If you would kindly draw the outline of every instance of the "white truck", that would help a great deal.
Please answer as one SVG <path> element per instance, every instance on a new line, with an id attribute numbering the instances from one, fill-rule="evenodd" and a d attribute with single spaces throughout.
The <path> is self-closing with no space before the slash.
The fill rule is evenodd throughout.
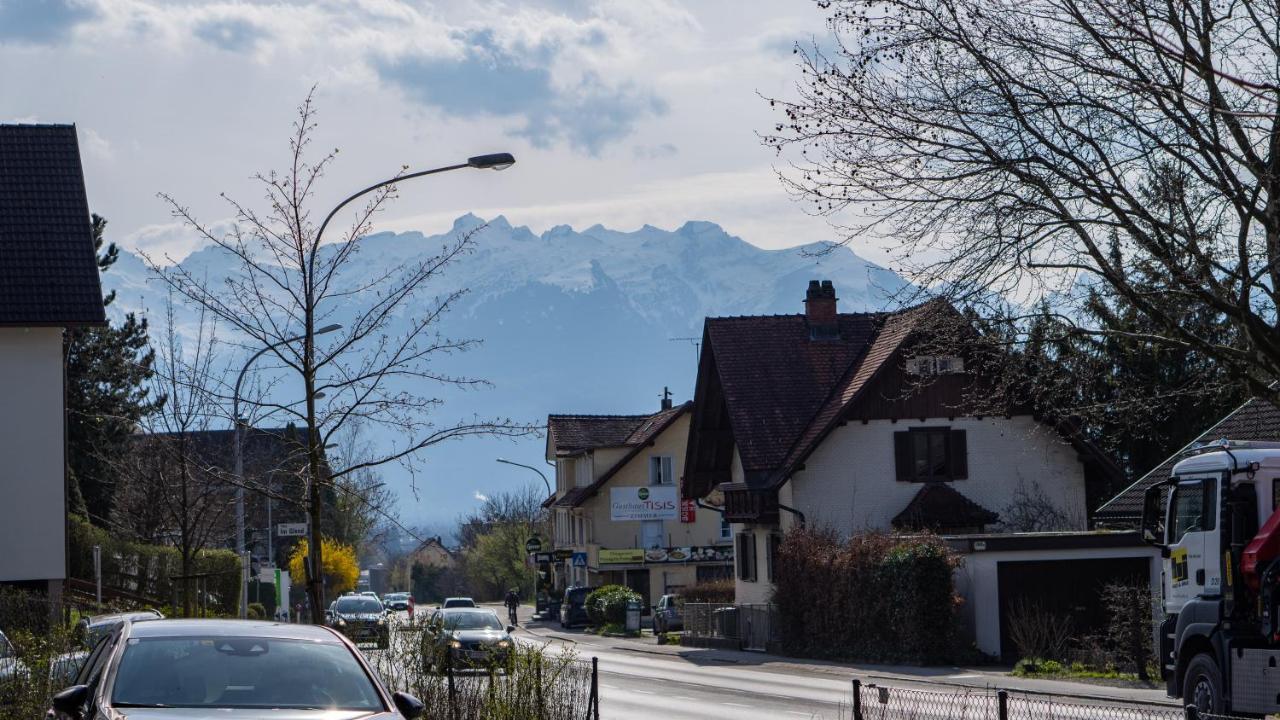
<path id="1" fill-rule="evenodd" d="M 1280 442 L 1245 442 L 1225 440 L 1193 449 L 1173 467 L 1171 477 L 1146 491 L 1142 523 L 1143 540 L 1161 548 L 1163 563 L 1163 620 L 1159 626 L 1157 646 L 1168 693 L 1207 714 L 1264 714 L 1280 712 L 1280 511 Z"/>

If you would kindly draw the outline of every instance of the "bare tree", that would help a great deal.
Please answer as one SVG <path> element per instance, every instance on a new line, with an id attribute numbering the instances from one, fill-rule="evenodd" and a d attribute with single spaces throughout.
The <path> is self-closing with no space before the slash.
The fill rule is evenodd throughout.
<path id="1" fill-rule="evenodd" d="M 504 419 L 436 420 L 442 400 L 428 393 L 432 386 L 472 387 L 484 384 L 480 379 L 447 375 L 432 364 L 443 356 L 474 348 L 475 340 L 446 338 L 437 331 L 439 321 L 465 291 L 428 294 L 449 266 L 474 248 L 474 232 L 457 235 L 433 255 L 375 272 L 358 259 L 375 214 L 396 195 L 395 184 L 377 184 L 343 202 L 316 227 L 311 212 L 316 187 L 336 156 L 336 150 L 310 160 L 311 136 L 316 126 L 311 94 L 300 106 L 289 143 L 290 161 L 284 171 L 255 175 L 265 192 L 267 207 L 261 212 L 227 197 L 237 220 L 227 233 L 198 221 L 190 209 L 163 193 L 175 216 L 234 260 L 232 275 L 209 282 L 177 264 L 164 265 L 149 257 L 150 266 L 175 289 L 243 336 L 251 347 L 270 348 L 271 357 L 300 383 L 305 406 L 263 401 L 270 409 L 293 417 L 307 430 L 311 567 L 322 567 L 320 529 L 323 512 L 320 488 L 361 471 L 394 462 L 408 463 L 422 450 L 444 441 L 474 435 L 523 435 L 536 429 Z M 391 430 L 398 443 L 362 460 L 331 467 L 322 462 L 322 450 L 349 422 Z M 323 231 L 336 212 L 358 195 L 369 198 L 338 238 L 327 243 Z M 307 581 L 313 621 L 320 622 L 324 591 L 317 576 Z"/>
<path id="2" fill-rule="evenodd" d="M 367 466 L 334 479 L 336 492 L 331 512 L 335 538 L 354 547 L 362 559 L 384 551 L 384 540 L 390 535 L 393 528 L 399 529 L 399 521 L 395 511 L 397 494 L 382 481 L 374 467 Z M 339 458 L 345 464 L 360 464 L 377 453 L 365 438 L 360 423 L 352 423 L 345 428 L 338 441 L 338 448 L 330 456 Z"/>
<path id="3" fill-rule="evenodd" d="M 192 614 L 195 599 L 191 590 L 197 554 L 207 547 L 225 545 L 231 531 L 229 517 L 233 502 L 232 488 L 211 461 L 211 449 L 203 432 L 224 415 L 216 397 L 226 372 L 216 363 L 216 322 L 201 310 L 190 344 L 184 342 L 175 320 L 173 297 L 168 298 L 165 313 L 166 322 L 156 352 L 155 372 L 150 381 L 152 395 L 165 399 L 159 410 L 144 418 L 140 432 L 132 438 L 132 450 L 122 462 L 120 500 L 114 514 L 117 527 L 130 527 L 136 535 L 150 534 L 147 540 L 173 542 L 179 552 L 185 614 Z"/>
<path id="4" fill-rule="evenodd" d="M 1219 3 L 1173 0 L 821 0 L 837 42 L 835 49 L 797 48 L 803 75 L 797 99 L 772 101 L 785 115 L 765 141 L 795 162 L 783 175 L 789 188 L 839 224 L 847 241 L 855 237 L 891 237 L 904 270 L 919 287 L 1017 320 L 1019 309 L 1000 306 L 1002 301 L 1049 297 L 1068 322 L 1076 317 L 1072 303 L 1098 287 L 1136 309 L 1143 319 L 1140 328 L 1076 327 L 1076 331 L 1205 354 L 1262 395 L 1280 371 L 1280 127 L 1279 6 L 1258 0 Z M 1227 317 L 1239 332 L 1208 337 L 1179 320 L 1189 308 Z"/>

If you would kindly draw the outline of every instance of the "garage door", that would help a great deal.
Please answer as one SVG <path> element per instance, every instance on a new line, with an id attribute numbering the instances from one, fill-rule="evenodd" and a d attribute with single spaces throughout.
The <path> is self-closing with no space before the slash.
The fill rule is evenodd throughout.
<path id="1" fill-rule="evenodd" d="M 1073 636 L 1078 637 L 1104 631 L 1106 615 L 1101 599 L 1102 587 L 1113 582 L 1149 582 L 1149 559 L 1145 557 L 1066 560 L 1001 562 L 997 566 L 1002 661 L 1010 664 L 1019 660 L 1017 649 L 1010 639 L 1009 624 L 1010 609 L 1020 599 L 1031 601 L 1052 612 L 1071 617 Z"/>

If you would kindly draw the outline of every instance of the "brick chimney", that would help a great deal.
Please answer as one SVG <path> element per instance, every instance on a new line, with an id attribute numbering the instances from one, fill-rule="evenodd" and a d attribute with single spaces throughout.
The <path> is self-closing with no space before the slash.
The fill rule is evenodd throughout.
<path id="1" fill-rule="evenodd" d="M 832 282 L 828 280 L 810 280 L 806 294 L 805 305 L 805 314 L 811 339 L 837 339 L 839 335 L 839 326 L 836 295 Z"/>

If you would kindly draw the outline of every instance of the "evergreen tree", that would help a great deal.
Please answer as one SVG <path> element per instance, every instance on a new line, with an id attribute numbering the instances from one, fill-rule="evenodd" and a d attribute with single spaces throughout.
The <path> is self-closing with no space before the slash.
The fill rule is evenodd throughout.
<path id="1" fill-rule="evenodd" d="M 153 374 L 154 352 L 148 347 L 147 321 L 129 312 L 121 323 L 108 321 L 107 326 L 69 328 L 65 334 L 66 372 L 67 460 L 70 479 L 69 510 L 102 526 L 110 516 L 115 486 L 115 471 L 127 450 L 126 440 L 140 419 L 160 407 L 164 399 L 150 396 L 145 383 Z M 119 259 L 119 248 L 113 243 L 104 245 L 105 219 L 94 213 L 91 223 L 99 272 L 105 272 Z M 109 306 L 116 297 L 112 291 L 104 297 L 104 306 Z"/>

